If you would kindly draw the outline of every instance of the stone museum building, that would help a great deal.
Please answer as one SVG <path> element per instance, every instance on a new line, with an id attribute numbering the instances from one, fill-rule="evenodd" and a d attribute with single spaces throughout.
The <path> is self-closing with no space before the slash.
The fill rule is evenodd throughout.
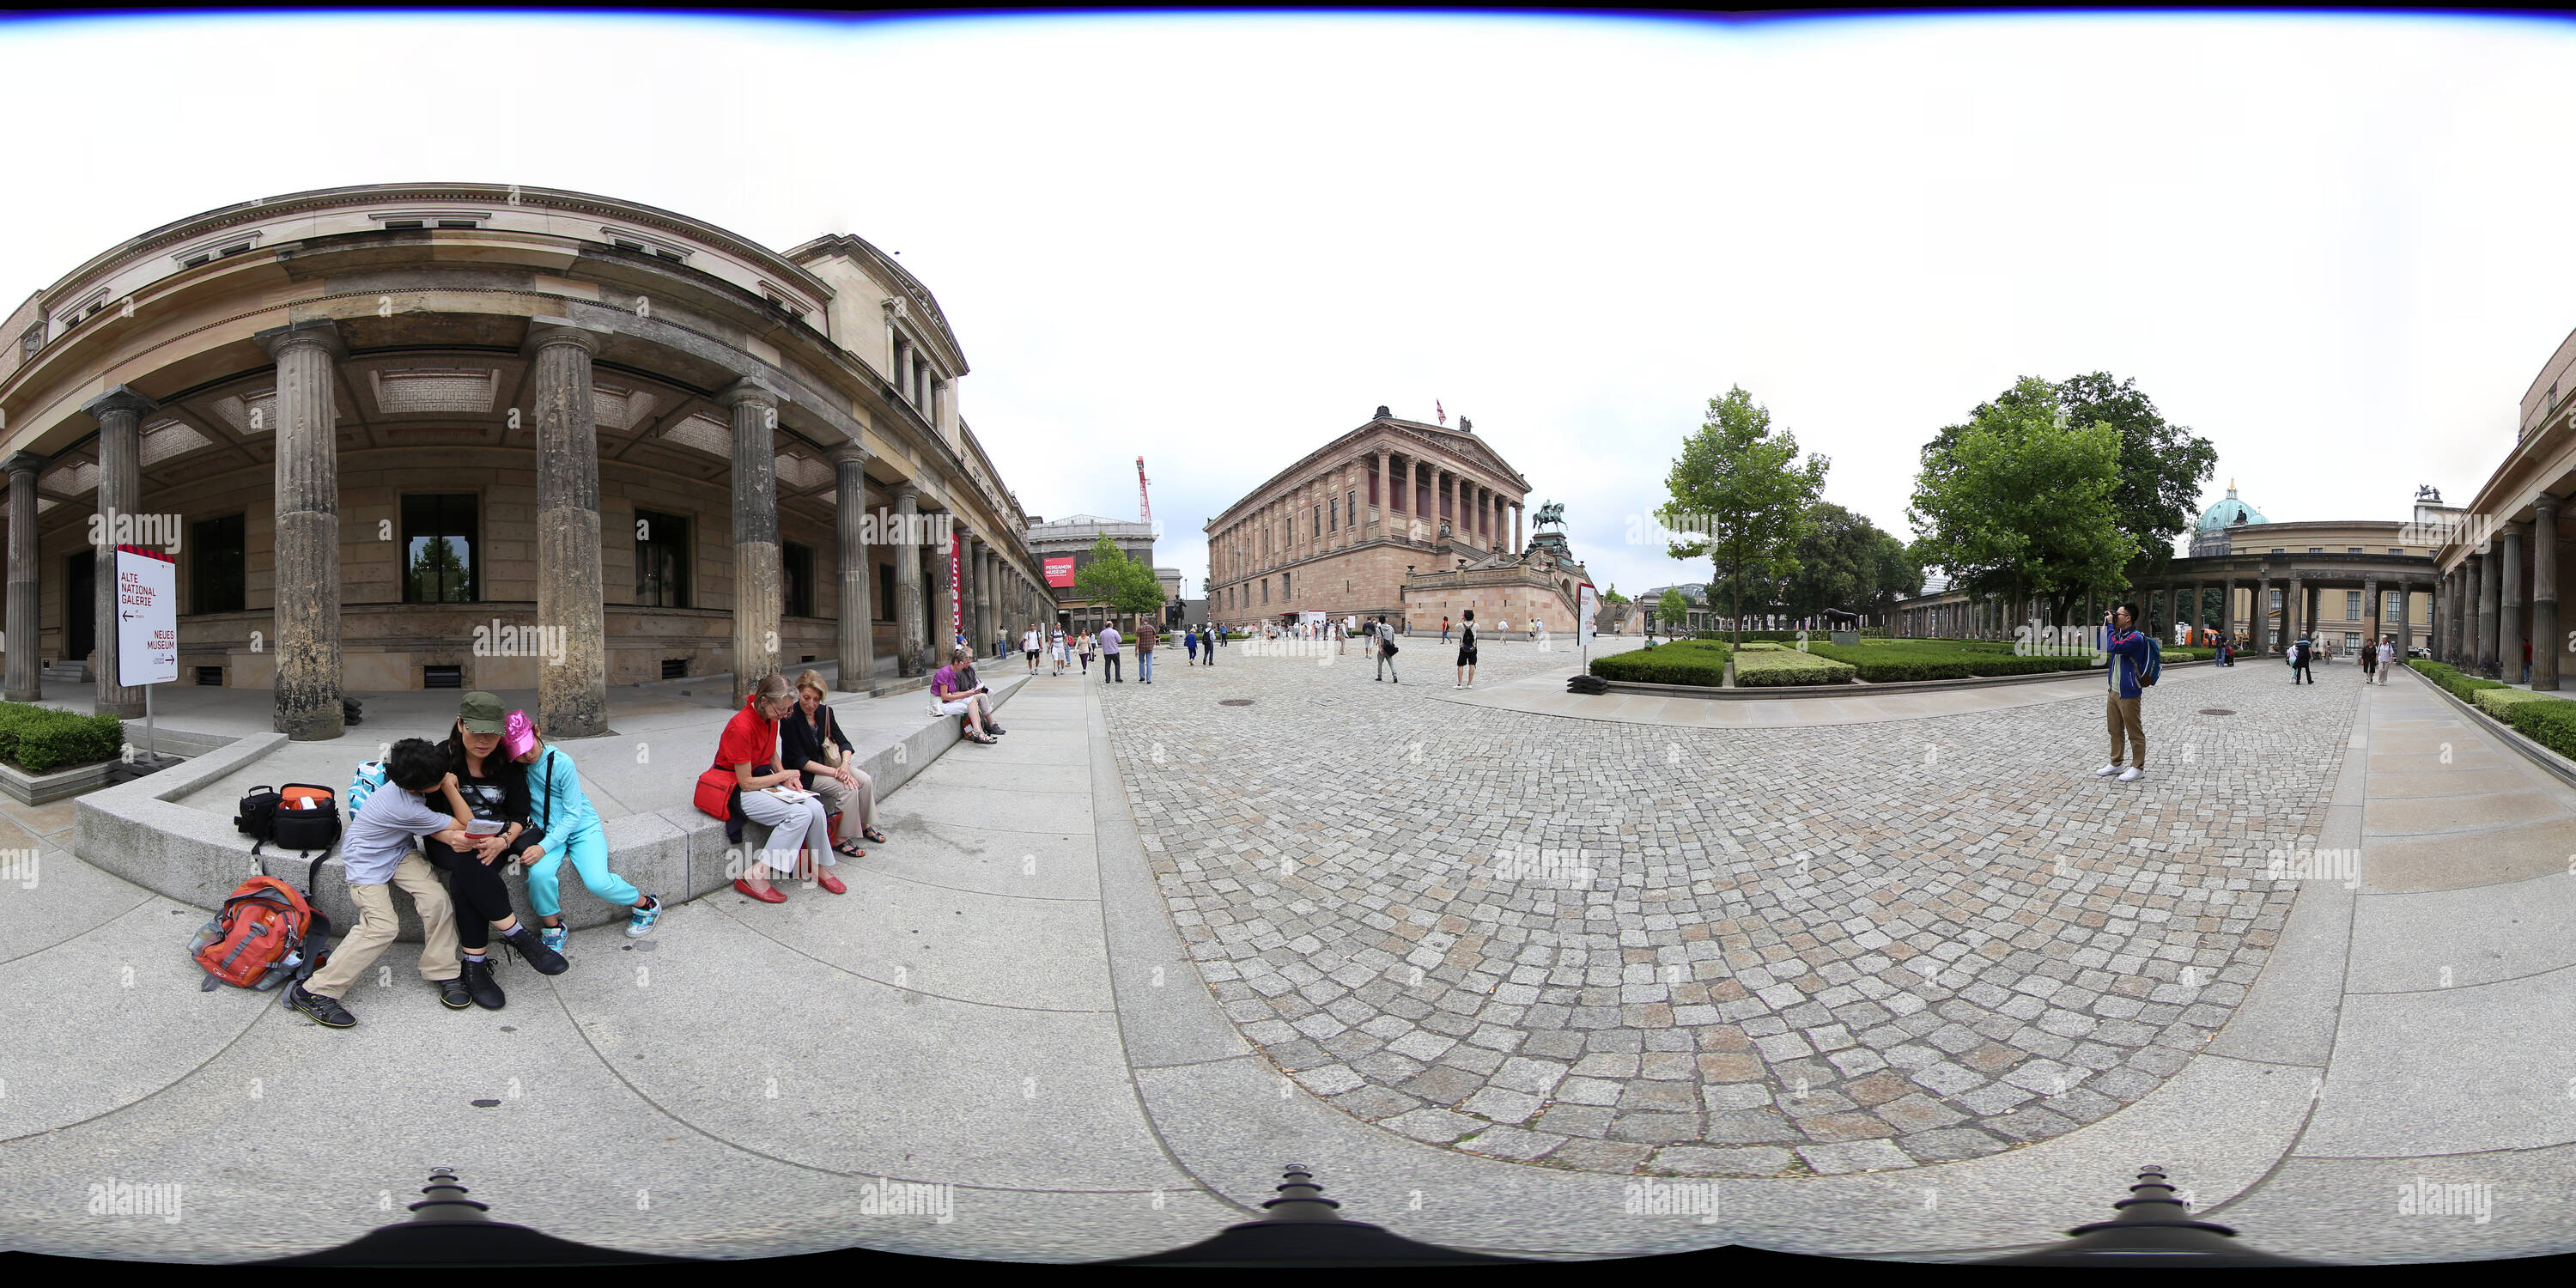
<path id="1" fill-rule="evenodd" d="M 1016 501 L 958 409 L 964 353 L 929 290 L 864 239 L 835 234 L 780 253 L 685 215 L 594 194 L 490 184 L 391 184 L 330 189 L 246 202 L 150 230 L 102 252 L 19 306 L 0 338 L 0 426 L 7 476 L 6 697 L 26 701 L 76 682 L 94 686 L 97 711 L 139 716 L 142 693 L 118 684 L 112 550 L 94 546 L 93 515 L 176 536 L 181 683 L 274 689 L 276 729 L 306 740 L 340 734 L 342 693 L 447 687 L 537 690 L 546 731 L 565 738 L 603 732 L 604 687 L 688 675 L 751 674 L 837 660 L 844 690 L 884 689 L 921 674 L 954 622 L 972 639 L 1042 612 L 1043 584 Z"/>
<path id="2" fill-rule="evenodd" d="M 1236 626 L 1295 621 L 1302 611 L 1409 623 L 1414 630 L 1432 629 L 1474 607 L 1481 621 L 1543 622 L 1553 632 L 1574 629 L 1579 589 L 1589 578 L 1556 531 L 1522 540 L 1527 481 L 1461 418 L 1457 428 L 1398 419 L 1383 405 L 1369 422 L 1302 457 L 1209 522 L 1208 616 Z"/>
<path id="3" fill-rule="evenodd" d="M 1081 570 L 1092 562 L 1096 542 L 1105 535 L 1125 558 L 1152 567 L 1155 528 L 1151 522 L 1108 519 L 1085 513 L 1048 520 L 1032 516 L 1025 531 L 1025 543 L 1039 567 L 1053 607 L 1044 619 L 1077 633 L 1095 633 L 1110 622 L 1111 615 L 1103 602 L 1082 595 L 1074 583 Z"/>
<path id="4" fill-rule="evenodd" d="M 2437 658 L 2509 683 L 2525 683 L 2536 691 L 2559 691 L 2576 660 L 2576 649 L 2557 607 L 2571 588 L 2570 537 L 2562 509 L 2576 482 L 2576 334 L 2568 336 L 2538 373 L 2520 401 L 2516 438 L 2499 465 L 2471 499 L 2438 534 L 2437 561 L 2445 599 Z"/>
<path id="5" fill-rule="evenodd" d="M 2158 637 L 2172 640 L 2184 623 L 2237 637 L 2255 652 L 2275 652 L 2304 633 L 2345 654 L 2385 634 L 2416 650 L 2433 648 L 2438 600 L 2433 557 L 2438 515 L 2449 514 L 2429 488 L 2417 496 L 2415 519 L 2271 521 L 2242 500 L 2232 483 L 2225 497 L 2202 514 L 2190 538 L 2190 556 L 2174 558 L 2156 583 L 2093 599 L 2070 618 L 2070 624 L 2093 624 L 2114 598 L 2135 601 Z M 2023 621 L 2045 618 L 2045 607 L 2020 611 L 1994 597 L 1974 596 L 1933 574 L 1921 596 L 1899 601 L 1894 635 L 1920 637 L 2010 639 Z"/>

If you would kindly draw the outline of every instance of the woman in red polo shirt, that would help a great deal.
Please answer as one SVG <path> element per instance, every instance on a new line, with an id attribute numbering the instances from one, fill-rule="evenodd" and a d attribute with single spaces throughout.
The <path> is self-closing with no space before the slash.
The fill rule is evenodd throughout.
<path id="1" fill-rule="evenodd" d="M 737 784 L 729 837 L 737 837 L 745 819 L 772 827 L 759 864 L 751 864 L 733 884 L 738 892 L 762 902 L 783 902 L 786 896 L 769 884 L 767 868 L 783 877 L 805 872 L 828 893 L 843 894 L 847 887 L 829 870 L 834 864 L 827 810 L 819 797 L 801 791 L 801 773 L 778 768 L 779 721 L 798 701 L 793 689 L 781 674 L 764 676 L 723 731 L 717 755 L 717 768 L 733 770 Z"/>

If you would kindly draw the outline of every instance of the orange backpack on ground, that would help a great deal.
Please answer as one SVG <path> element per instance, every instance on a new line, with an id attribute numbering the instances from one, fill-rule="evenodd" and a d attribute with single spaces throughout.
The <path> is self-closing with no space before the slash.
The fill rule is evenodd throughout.
<path id="1" fill-rule="evenodd" d="M 221 983 L 265 992 L 290 979 L 305 979 L 320 962 L 329 933 L 328 920 L 288 883 L 263 873 L 247 880 L 227 897 L 218 915 L 200 928 L 190 945 L 190 954 L 207 975 L 201 989 L 209 992 Z M 308 875 L 308 886 L 317 878 L 322 859 L 316 858 Z"/>

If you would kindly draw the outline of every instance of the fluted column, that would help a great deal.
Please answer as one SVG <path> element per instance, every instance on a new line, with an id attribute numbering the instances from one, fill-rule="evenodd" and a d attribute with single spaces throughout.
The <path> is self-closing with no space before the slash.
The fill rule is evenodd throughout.
<path id="1" fill-rule="evenodd" d="M 924 593 L 921 536 L 922 525 L 918 516 L 918 488 L 908 480 L 894 487 L 895 513 L 899 534 L 897 554 L 894 559 L 897 630 L 897 675 L 910 678 L 923 674 L 922 661 L 928 642 Z"/>
<path id="2" fill-rule="evenodd" d="M 2366 577 L 2364 585 L 2364 606 L 2363 617 L 2366 645 L 2375 648 L 2381 636 L 2380 621 L 2383 612 L 2379 590 L 2380 584 L 2375 577 Z"/>
<path id="3" fill-rule="evenodd" d="M 964 535 L 957 527 L 954 513 L 944 511 L 938 516 L 946 522 L 932 533 L 936 540 L 924 550 L 930 590 L 929 613 L 933 646 L 929 668 L 944 664 L 962 629 L 958 581 L 963 569 L 956 560 L 958 540 Z"/>
<path id="4" fill-rule="evenodd" d="M 36 478 L 47 458 L 24 450 L 9 456 L 0 466 L 7 471 L 9 488 L 7 589 L 5 627 L 6 657 L 5 701 L 36 703 L 42 699 L 39 614 L 40 588 L 36 511 L 40 503 L 36 494 Z"/>
<path id="5" fill-rule="evenodd" d="M 260 335 L 278 370 L 275 397 L 275 664 L 273 729 L 298 741 L 333 740 L 343 734 L 341 597 L 334 367 L 346 350 L 333 324 L 322 321 L 296 324 Z"/>
<path id="6" fill-rule="evenodd" d="M 1526 549 L 1523 534 L 1523 503 L 1516 501 L 1511 504 L 1512 516 L 1512 531 L 1513 539 L 1512 552 L 1517 555 Z"/>
<path id="7" fill-rule="evenodd" d="M 720 400 L 731 409 L 733 434 L 732 496 L 735 555 L 733 641 L 737 684 L 743 687 L 779 669 L 782 582 L 777 515 L 774 440 L 781 394 L 759 382 L 744 379 L 724 392 Z"/>
<path id="8" fill-rule="evenodd" d="M 532 326 L 525 348 L 532 359 L 538 494 L 537 620 L 540 627 L 559 631 L 560 655 L 550 651 L 538 669 L 539 725 L 549 738 L 590 738 L 608 733 L 599 473 L 591 364 L 605 336 L 591 329 L 556 324 Z"/>
<path id="9" fill-rule="evenodd" d="M 2240 632 L 2235 599 L 2237 580 L 2232 575 L 2221 579 L 2222 603 L 2218 629 L 2224 638 L 2236 637 Z"/>
<path id="10" fill-rule="evenodd" d="M 115 533 L 119 517 L 129 520 L 139 512 L 141 482 L 139 463 L 139 428 L 142 416 L 158 409 L 158 403 L 120 385 L 84 405 L 82 410 L 97 419 L 99 468 L 95 497 L 103 539 L 94 545 L 97 589 L 93 602 L 96 658 L 94 713 L 140 719 L 144 705 L 142 688 L 121 684 L 117 541 Z"/>
<path id="11" fill-rule="evenodd" d="M 870 454 L 855 441 L 834 447 L 829 455 L 836 474 L 836 553 L 840 584 L 837 600 L 837 653 L 841 669 L 841 690 L 865 694 L 873 688 L 873 570 L 866 525 L 865 465 Z"/>
<path id="12" fill-rule="evenodd" d="M 2501 541 L 2491 541 L 2489 550 L 2480 556 L 2479 629 L 2478 633 L 2479 673 L 2492 678 L 2500 675 L 2500 612 L 2503 562 Z"/>
<path id="13" fill-rule="evenodd" d="M 2288 581 L 2283 606 L 2283 620 L 2281 641 L 2284 651 L 2304 633 L 2300 617 L 2304 607 L 2306 590 L 2301 577 L 2294 571 Z"/>
<path id="14" fill-rule="evenodd" d="M 2502 532 L 2502 557 L 2499 577 L 2498 648 L 2498 677 L 2508 683 L 2518 684 L 2523 681 L 2524 627 L 2523 547 L 2526 525 L 2509 522 Z"/>
<path id="15" fill-rule="evenodd" d="M 1387 531 L 1386 520 L 1392 512 L 1392 497 L 1389 489 L 1387 452 L 1380 450 L 1372 453 L 1372 477 L 1374 498 L 1372 502 L 1371 535 L 1380 535 Z"/>
<path id="16" fill-rule="evenodd" d="M 2534 691 L 2557 691 L 2560 687 L 2559 664 L 2562 642 L 2559 634 L 2557 549 L 2559 508 L 2562 498 L 2544 491 L 2535 499 L 2532 556 L 2533 573 L 2532 604 L 2532 665 L 2531 686 Z"/>
<path id="17" fill-rule="evenodd" d="M 2396 662 L 2401 665 L 2405 662 L 2413 645 L 2411 626 L 2411 602 L 2416 586 L 2409 581 L 2400 585 L 2394 635 L 2396 642 Z"/>

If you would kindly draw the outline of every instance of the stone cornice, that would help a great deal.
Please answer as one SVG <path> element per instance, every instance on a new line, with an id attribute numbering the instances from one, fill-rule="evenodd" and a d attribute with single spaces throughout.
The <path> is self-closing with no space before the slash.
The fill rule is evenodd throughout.
<path id="1" fill-rule="evenodd" d="M 1344 462 L 1359 463 L 1358 458 L 1368 454 L 1368 440 L 1373 433 L 1385 433 L 1388 447 L 1418 459 L 1429 459 L 1434 452 L 1451 458 L 1452 463 L 1503 477 L 1525 497 L 1529 490 L 1528 481 L 1479 438 L 1471 434 L 1393 418 L 1377 418 L 1317 448 L 1246 493 L 1209 522 L 1203 531 L 1216 532 L 1259 499 L 1268 500 L 1285 488 L 1328 474 Z M 1460 447 L 1473 446 L 1477 460 Z"/>

